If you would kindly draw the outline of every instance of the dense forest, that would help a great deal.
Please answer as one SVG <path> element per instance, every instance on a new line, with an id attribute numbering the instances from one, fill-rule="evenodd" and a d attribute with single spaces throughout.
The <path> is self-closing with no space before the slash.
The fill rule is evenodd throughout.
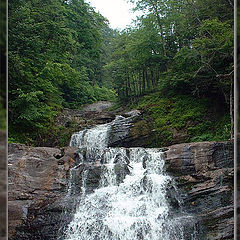
<path id="1" fill-rule="evenodd" d="M 108 53 L 106 47 L 106 39 L 109 34 L 112 34 L 112 30 L 108 27 L 107 20 L 82 0 L 65 1 L 55 0 L 45 1 L 41 0 L 21 1 L 14 1 L 9 1 L 9 130 L 10 140 L 24 142 L 27 140 L 42 138 L 51 128 L 54 117 L 63 107 L 72 108 L 76 108 L 86 103 L 90 103 L 99 100 L 115 99 L 115 92 L 105 87 L 106 83 L 103 81 L 104 73 L 105 57 Z"/>
<path id="2" fill-rule="evenodd" d="M 151 123 L 157 137 L 164 139 L 162 145 L 171 143 L 172 135 L 171 129 L 187 129 L 188 136 L 184 141 L 221 140 L 230 139 L 233 132 L 233 32 L 233 0 L 130 0 L 136 5 L 135 10 L 141 10 L 142 15 L 135 19 L 134 24 L 121 31 L 109 28 L 108 20 L 83 0 L 51 0 L 47 1 L 39 0 L 9 0 L 9 141 L 39 145 L 40 141 L 53 131 L 53 124 L 55 116 L 65 108 L 79 109 L 84 104 L 102 100 L 116 101 L 116 106 L 125 106 L 139 108 L 144 112 Z"/>

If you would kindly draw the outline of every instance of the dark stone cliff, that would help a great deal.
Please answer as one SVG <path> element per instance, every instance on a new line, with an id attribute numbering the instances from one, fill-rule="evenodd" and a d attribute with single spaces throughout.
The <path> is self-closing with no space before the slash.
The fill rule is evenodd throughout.
<path id="1" fill-rule="evenodd" d="M 170 146 L 168 151 L 166 151 L 166 171 L 175 178 L 176 183 L 182 197 L 183 205 L 183 209 L 186 213 L 193 214 L 198 220 L 202 229 L 201 230 L 206 233 L 206 239 L 234 239 L 233 233 L 234 221 L 233 217 L 234 213 L 234 178 L 233 143 L 229 142 L 201 142 L 197 143 L 181 144 Z"/>
<path id="2" fill-rule="evenodd" d="M 68 197 L 67 201 L 65 197 L 67 191 L 70 168 L 73 167 L 77 160 L 77 149 L 69 147 L 60 149 L 56 148 L 47 148 L 41 147 L 35 148 L 17 144 L 9 144 L 9 239 L 57 239 L 58 232 L 62 230 L 62 222 L 68 222 L 71 217 L 71 208 L 75 206 Z M 211 240 L 224 239 L 233 239 L 233 144 L 230 142 L 202 142 L 200 143 L 193 143 L 173 145 L 165 149 L 166 171 L 173 176 L 180 191 L 176 193 L 175 189 L 169 188 L 168 194 L 170 202 L 174 209 L 174 199 L 180 197 L 182 202 L 181 207 L 186 214 L 194 215 L 199 224 L 200 228 L 203 233 L 204 238 L 198 238 Z M 92 163 L 89 167 L 90 173 L 88 185 L 90 191 L 97 187 L 101 163 Z M 79 170 L 86 167 L 86 165 L 82 165 Z M 63 211 L 67 213 L 69 214 L 62 214 Z"/>
<path id="3" fill-rule="evenodd" d="M 35 148 L 20 144 L 9 144 L 8 169 L 9 183 L 8 192 L 9 230 L 9 239 L 56 239 L 57 233 L 60 229 L 62 212 L 67 204 L 64 201 L 64 197 L 67 190 L 67 181 L 69 177 L 69 170 L 74 164 L 74 152 L 76 149 L 69 147 L 62 149 L 42 147 L 37 147 Z"/>

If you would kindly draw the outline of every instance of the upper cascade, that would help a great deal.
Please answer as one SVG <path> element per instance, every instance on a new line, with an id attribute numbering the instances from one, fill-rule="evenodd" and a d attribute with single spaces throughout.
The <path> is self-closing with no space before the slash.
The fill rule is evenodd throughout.
<path id="1" fill-rule="evenodd" d="M 107 139 L 109 128 L 110 130 L 110 124 L 102 124 L 104 125 L 99 125 L 94 127 L 90 129 L 86 129 L 72 135 L 70 143 L 70 146 L 72 146 L 80 148 L 98 148 L 102 149 L 107 147 L 108 145 L 108 137 Z"/>
<path id="2" fill-rule="evenodd" d="M 119 141 L 120 140 L 127 136 L 131 123 L 132 119 L 139 113 L 131 112 L 129 117 L 124 117 L 120 115 L 116 116 L 116 117 L 112 122 L 104 124 L 98 125 L 92 128 L 83 130 L 79 132 L 73 134 L 70 141 L 70 146 L 72 146 L 80 148 L 84 148 L 93 149 L 91 148 L 103 149 L 107 147 L 113 142 Z"/>

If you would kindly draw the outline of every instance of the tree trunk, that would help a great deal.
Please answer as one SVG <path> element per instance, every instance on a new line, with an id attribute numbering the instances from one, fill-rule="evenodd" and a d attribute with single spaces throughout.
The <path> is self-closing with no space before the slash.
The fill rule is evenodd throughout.
<path id="1" fill-rule="evenodd" d="M 145 74 L 146 78 L 147 88 L 147 90 L 150 90 L 150 84 L 148 76 L 148 69 L 146 68 Z"/>
<path id="2" fill-rule="evenodd" d="M 139 96 L 143 95 L 142 94 L 142 87 L 141 74 L 140 69 L 138 74 L 139 84 Z"/>
<path id="3" fill-rule="evenodd" d="M 152 69 L 151 70 L 151 77 L 152 87 L 153 89 L 155 85 L 154 80 L 155 82 L 154 77 L 154 73 Z"/>
<path id="4" fill-rule="evenodd" d="M 131 100 L 131 94 L 132 96 L 131 91 L 130 79 L 128 69 L 126 73 L 127 75 L 127 84 L 128 92 L 128 96 Z"/>
<path id="5" fill-rule="evenodd" d="M 133 90 L 133 96 L 135 97 L 137 95 L 137 91 L 135 77 L 134 72 L 132 72 L 131 75 Z"/>
<path id="6" fill-rule="evenodd" d="M 142 70 L 142 76 L 143 88 L 143 92 L 144 94 L 146 89 L 145 82 L 145 72 L 146 71 Z"/>

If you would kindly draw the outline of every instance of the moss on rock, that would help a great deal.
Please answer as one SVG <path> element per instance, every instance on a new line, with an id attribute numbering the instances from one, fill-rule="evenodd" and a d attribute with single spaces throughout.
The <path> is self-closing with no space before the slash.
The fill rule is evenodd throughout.
<path id="1" fill-rule="evenodd" d="M 156 92 L 141 98 L 132 107 L 139 109 L 143 112 L 143 117 L 145 121 L 141 120 L 135 124 L 132 130 L 132 136 L 139 136 L 148 135 L 148 146 L 153 147 L 161 147 L 168 146 L 172 144 L 187 142 L 210 141 L 222 141 L 229 140 L 230 136 L 230 118 L 228 114 L 228 110 L 226 109 L 220 112 L 217 111 L 211 99 L 205 98 L 197 98 L 193 96 L 185 95 L 167 96 L 163 96 L 160 92 Z"/>

